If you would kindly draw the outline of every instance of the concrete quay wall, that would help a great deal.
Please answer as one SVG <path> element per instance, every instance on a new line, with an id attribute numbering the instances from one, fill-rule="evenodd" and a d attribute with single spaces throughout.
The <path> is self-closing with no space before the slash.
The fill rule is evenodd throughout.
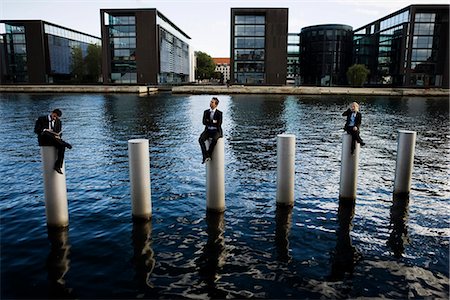
<path id="1" fill-rule="evenodd" d="M 449 97 L 450 93 L 448 89 L 435 88 L 431 89 L 419 88 L 415 89 L 409 88 L 361 88 L 339 87 L 310 87 L 302 86 L 298 87 L 288 86 L 246 86 L 234 85 L 228 87 L 224 85 L 188 85 L 184 86 L 175 86 L 171 88 L 173 94 L 273 94 L 296 95 L 362 95 L 371 96 L 413 96 L 428 97 L 432 96 L 443 97 Z M 142 86 L 128 86 L 88 85 L 0 85 L 0 93 L 80 93 L 120 93 L 149 94 L 157 93 L 162 90 L 158 87 Z"/>
<path id="2" fill-rule="evenodd" d="M 21 93 L 127 93 L 152 94 L 158 92 L 158 88 L 143 86 L 118 86 L 96 85 L 0 85 L 0 92 Z"/>
<path id="3" fill-rule="evenodd" d="M 448 97 L 450 93 L 448 89 L 442 89 L 438 88 L 434 89 L 390 88 L 361 88 L 339 87 L 312 87 L 274 86 L 240 86 L 234 85 L 229 87 L 225 86 L 177 86 L 172 88 L 172 93 L 183 94 L 278 94 L 301 95 L 359 95 L 390 96 L 417 96 L 428 97 L 433 96 Z"/>

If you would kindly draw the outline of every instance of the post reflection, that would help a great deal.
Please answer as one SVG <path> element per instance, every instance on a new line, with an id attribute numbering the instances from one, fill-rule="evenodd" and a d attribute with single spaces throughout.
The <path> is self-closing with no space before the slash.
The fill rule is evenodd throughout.
<path id="1" fill-rule="evenodd" d="M 289 236 L 292 220 L 292 207 L 288 206 L 277 206 L 276 211 L 276 224 L 275 241 L 278 260 L 285 262 L 290 262 L 292 257 L 289 253 Z"/>
<path id="2" fill-rule="evenodd" d="M 224 213 L 222 212 L 207 211 L 206 215 L 208 239 L 206 244 L 203 249 L 203 251 L 198 261 L 199 273 L 200 277 L 206 282 L 210 290 L 210 294 L 215 297 L 220 296 L 215 294 L 220 291 L 214 289 L 215 284 L 220 278 L 219 273 L 225 262 L 226 257 L 225 252 L 224 227 L 225 227 L 224 217 Z"/>
<path id="3" fill-rule="evenodd" d="M 56 228 L 48 227 L 48 239 L 50 243 L 50 251 L 47 258 L 46 265 L 48 276 L 49 288 L 48 292 L 49 294 L 49 298 L 67 298 L 72 296 L 72 289 L 67 287 L 66 286 L 65 276 L 70 268 L 70 261 L 69 257 L 70 251 L 70 247 L 68 233 L 68 227 L 62 228 Z"/>
<path id="4" fill-rule="evenodd" d="M 150 277 L 153 271 L 155 264 L 154 252 L 152 248 L 152 242 L 151 238 L 152 230 L 152 224 L 151 220 L 142 220 L 137 219 L 133 220 L 132 237 L 133 251 L 134 249 L 132 261 L 135 269 L 135 276 L 134 278 L 140 288 L 148 287 L 153 288 L 153 284 L 151 282 Z"/>
<path id="5" fill-rule="evenodd" d="M 337 241 L 336 246 L 332 254 L 332 265 L 331 269 L 330 280 L 335 281 L 343 279 L 346 274 L 353 274 L 355 263 L 360 257 L 360 254 L 356 248 L 352 244 L 350 233 L 353 226 L 352 224 L 352 220 L 354 216 L 355 206 L 356 200 L 341 199 L 343 200 L 339 200 L 338 219 L 339 227 L 337 233 Z"/>
<path id="6" fill-rule="evenodd" d="M 409 244 L 409 239 L 406 224 L 408 217 L 409 196 L 397 195 L 394 194 L 393 199 L 393 203 L 390 210 L 390 229 L 392 230 L 388 239 L 386 243 L 391 249 L 395 257 L 398 258 L 402 257 L 405 249 L 405 244 Z"/>

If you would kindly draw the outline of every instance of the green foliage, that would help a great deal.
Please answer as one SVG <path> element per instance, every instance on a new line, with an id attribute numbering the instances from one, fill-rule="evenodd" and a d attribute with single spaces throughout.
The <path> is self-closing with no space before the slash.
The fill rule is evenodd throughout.
<path id="1" fill-rule="evenodd" d="M 361 64 L 355 64 L 350 67 L 349 68 L 346 74 L 347 75 L 347 79 L 350 85 L 360 87 L 364 86 L 363 85 L 367 80 L 368 76 L 370 73 L 370 71 L 365 65 Z"/>
<path id="2" fill-rule="evenodd" d="M 72 49 L 72 57 L 71 70 L 74 82 L 78 83 L 82 82 L 85 72 L 85 70 L 83 58 L 81 47 L 75 47 L 73 48 Z"/>
<path id="3" fill-rule="evenodd" d="M 98 83 L 101 72 L 101 47 L 98 45 L 89 44 L 87 49 L 87 53 L 84 58 L 82 52 L 81 47 L 74 47 L 72 50 L 72 63 L 71 65 L 72 81 L 76 83 Z"/>
<path id="4" fill-rule="evenodd" d="M 101 75 L 101 46 L 95 44 L 89 44 L 87 50 L 87 54 L 85 58 L 86 71 L 86 75 L 85 77 L 88 82 L 96 83 L 98 82 Z"/>
<path id="5" fill-rule="evenodd" d="M 197 79 L 209 79 L 213 77 L 214 76 L 215 68 L 216 67 L 214 62 L 210 55 L 207 54 L 203 52 L 197 51 L 199 52 L 195 52 L 197 60 L 197 66 L 195 70 L 195 75 Z"/>

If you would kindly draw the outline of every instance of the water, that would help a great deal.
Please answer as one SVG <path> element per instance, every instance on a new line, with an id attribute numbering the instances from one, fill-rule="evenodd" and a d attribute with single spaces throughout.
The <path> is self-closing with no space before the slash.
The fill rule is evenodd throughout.
<path id="1" fill-rule="evenodd" d="M 161 298 L 165 299 L 182 298 L 347 298 L 364 297 L 411 298 L 449 298 L 449 201 L 450 195 L 449 100 L 445 98 L 320 97 L 249 95 L 219 96 L 219 108 L 224 112 L 226 212 L 221 215 L 206 213 L 205 172 L 197 139 L 202 129 L 201 116 L 211 97 L 162 94 L 153 96 L 78 94 L 1 94 L 0 153 L 1 265 L 1 298 Z M 47 231 L 40 155 L 33 129 L 35 118 L 59 107 L 63 112 L 64 138 L 75 147 L 66 152 L 66 173 L 69 203 L 70 228 L 66 231 Z M 338 202 L 342 128 L 345 120 L 340 114 L 353 99 L 360 102 L 363 115 L 362 137 L 367 145 L 361 150 L 356 204 Z M 133 138 L 148 138 L 150 144 L 153 217 L 151 223 L 132 223 L 128 167 L 127 141 Z M 292 210 L 276 209 L 276 134 L 293 133 L 297 138 L 295 205 Z M 397 129 L 414 130 L 418 133 L 410 199 L 393 199 L 392 194 L 395 167 Z"/>

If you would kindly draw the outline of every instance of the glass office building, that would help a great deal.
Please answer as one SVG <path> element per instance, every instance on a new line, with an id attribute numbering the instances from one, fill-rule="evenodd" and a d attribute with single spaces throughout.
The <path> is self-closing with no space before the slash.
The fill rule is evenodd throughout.
<path id="1" fill-rule="evenodd" d="M 354 62 L 366 65 L 370 71 L 368 84 L 380 86 L 417 87 L 449 87 L 449 5 L 411 5 L 354 31 Z"/>
<path id="2" fill-rule="evenodd" d="M 351 26 L 338 24 L 329 24 L 327 25 L 319 25 L 302 28 L 300 35 L 300 43 L 301 47 L 300 54 L 300 67 L 301 81 L 303 85 L 326 86 L 345 85 L 347 82 L 346 73 L 352 62 L 352 43 L 353 29 Z"/>
<path id="3" fill-rule="evenodd" d="M 102 55 L 103 77 L 104 83 L 125 84 L 170 84 L 188 82 L 190 71 L 190 54 L 189 43 L 190 37 L 158 11 L 154 9 L 102 9 L 100 12 L 101 16 L 103 51 Z"/>
<path id="4" fill-rule="evenodd" d="M 231 82 L 237 84 L 261 85 L 262 84 L 286 84 L 287 56 L 287 36 L 288 8 L 231 8 L 231 53 L 230 57 L 231 69 Z"/>
<path id="5" fill-rule="evenodd" d="M 0 81 L 0 83 L 32 83 L 36 84 L 66 82 L 72 78 L 72 52 L 75 47 L 81 48 L 83 57 L 87 55 L 87 48 L 89 44 L 95 44 L 100 45 L 100 39 L 96 37 L 40 20 L 1 20 L 0 25 L 2 27 L 1 38 L 1 44 L 0 58 L 2 63 Z"/>
<path id="6" fill-rule="evenodd" d="M 300 85 L 300 35 L 297 33 L 290 33 L 288 34 L 287 57 L 287 78 L 286 83 L 290 85 Z"/>

